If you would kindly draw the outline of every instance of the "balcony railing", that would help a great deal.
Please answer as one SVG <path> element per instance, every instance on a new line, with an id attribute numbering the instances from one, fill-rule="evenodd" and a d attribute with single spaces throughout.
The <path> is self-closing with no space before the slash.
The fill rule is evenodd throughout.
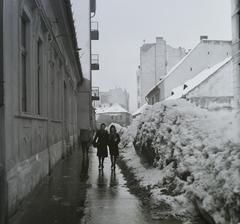
<path id="1" fill-rule="evenodd" d="M 99 70 L 99 55 L 97 54 L 92 54 L 91 61 L 91 69 L 94 70 Z"/>
<path id="2" fill-rule="evenodd" d="M 99 40 L 99 35 L 98 22 L 91 22 L 91 40 Z"/>
<path id="3" fill-rule="evenodd" d="M 100 99 L 99 96 L 99 87 L 92 87 L 92 100 L 94 101 L 95 100 L 99 100 Z"/>

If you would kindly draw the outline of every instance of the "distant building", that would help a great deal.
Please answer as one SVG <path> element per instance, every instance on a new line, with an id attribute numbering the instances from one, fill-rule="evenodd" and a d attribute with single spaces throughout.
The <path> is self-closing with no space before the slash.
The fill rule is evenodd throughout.
<path id="1" fill-rule="evenodd" d="M 240 4 L 239 0 L 233 0 L 231 1 L 232 7 L 232 40 L 233 68 L 233 80 L 234 98 L 234 102 L 235 108 L 240 108 L 240 62 L 240 47 L 239 43 L 240 39 Z"/>
<path id="2" fill-rule="evenodd" d="M 131 114 L 125 109 L 118 104 L 116 103 L 110 107 L 105 109 L 101 109 L 96 111 L 96 124 L 98 129 L 102 123 L 105 123 L 107 126 L 111 124 L 112 123 L 116 123 L 122 126 L 123 127 L 130 125 L 131 121 Z"/>
<path id="3" fill-rule="evenodd" d="M 148 98 L 149 104 L 154 104 L 154 103 L 165 100 L 166 98 L 170 96 L 173 89 L 182 85 L 188 80 L 193 78 L 202 71 L 213 66 L 227 58 L 231 56 L 232 53 L 231 48 L 231 41 L 208 40 L 206 36 L 202 36 L 200 41 L 185 57 L 168 72 L 166 76 L 150 89 L 146 95 L 147 100 Z"/>
<path id="4" fill-rule="evenodd" d="M 99 95 L 100 100 L 95 102 L 95 107 L 108 107 L 116 103 L 123 107 L 124 108 L 128 111 L 129 111 L 129 92 L 128 94 L 125 88 L 124 92 L 120 87 L 118 89 L 117 87 L 114 89 L 109 90 L 109 92 L 100 92 Z"/>
<path id="5" fill-rule="evenodd" d="M 137 78 L 137 105 L 139 109 L 146 102 L 145 97 L 148 91 L 164 77 L 172 67 L 182 59 L 187 54 L 184 48 L 173 48 L 165 43 L 162 37 L 156 37 L 156 43 L 144 44 L 140 49 L 140 64 L 139 69 L 136 74 Z"/>

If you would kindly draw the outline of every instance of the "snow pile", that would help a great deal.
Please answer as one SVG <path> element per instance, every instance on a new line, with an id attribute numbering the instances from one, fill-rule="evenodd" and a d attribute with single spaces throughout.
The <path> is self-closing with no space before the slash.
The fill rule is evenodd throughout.
<path id="1" fill-rule="evenodd" d="M 128 146 L 122 150 L 121 155 L 129 167 L 131 167 L 136 176 L 141 182 L 142 186 L 150 187 L 154 205 L 169 204 L 172 215 L 179 216 L 186 216 L 190 213 L 194 215 L 199 211 L 209 223 L 240 223 L 240 135 L 239 131 L 240 115 L 235 112 L 227 116 L 212 113 L 194 106 L 185 100 L 170 100 L 155 104 L 146 112 L 122 134 L 122 146 Z M 152 162 L 152 168 L 148 169 L 142 165 L 142 159 L 143 157 Z M 134 143 L 135 149 L 132 146 L 132 139 Z"/>

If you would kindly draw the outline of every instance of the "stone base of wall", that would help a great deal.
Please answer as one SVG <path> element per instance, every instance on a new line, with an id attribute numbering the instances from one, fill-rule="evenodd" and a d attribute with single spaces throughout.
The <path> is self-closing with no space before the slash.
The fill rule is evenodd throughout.
<path id="1" fill-rule="evenodd" d="M 6 201 L 5 194 L 6 196 L 5 187 L 5 182 L 6 184 L 5 177 L 5 172 L 3 168 L 3 166 L 4 165 L 0 164 L 0 215 L 1 213 L 0 218 L 0 224 L 6 223 L 5 222 L 5 218 L 6 212 L 5 214 L 6 210 L 5 210 L 6 205 Z"/>
<path id="2" fill-rule="evenodd" d="M 77 145 L 77 135 L 70 138 L 70 142 L 66 145 L 65 141 L 61 141 L 53 145 L 49 148 L 35 155 L 21 163 L 18 164 L 13 168 L 7 172 L 8 201 L 8 210 L 9 218 L 16 214 L 19 208 L 25 200 L 34 190 L 48 174 L 52 172 L 57 163 L 63 158 L 68 155 L 72 154 L 73 146 L 74 144 Z"/>
<path id="3" fill-rule="evenodd" d="M 39 184 L 42 179 L 49 173 L 49 156 L 48 149 L 45 150 L 30 158 L 21 163 L 18 164 L 13 168 L 7 172 L 8 197 L 8 211 L 9 217 L 13 216 L 17 211 L 19 207 L 27 196 L 33 191 L 37 184 Z"/>
<path id="4" fill-rule="evenodd" d="M 49 148 L 49 165 L 50 173 L 52 172 L 54 167 L 59 160 L 62 159 L 64 150 L 65 150 L 65 147 L 63 146 L 63 142 L 61 141 L 53 145 Z"/>

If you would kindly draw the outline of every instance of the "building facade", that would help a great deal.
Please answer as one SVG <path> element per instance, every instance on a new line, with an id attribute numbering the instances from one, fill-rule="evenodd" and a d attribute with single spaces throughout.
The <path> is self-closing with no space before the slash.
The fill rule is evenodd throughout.
<path id="1" fill-rule="evenodd" d="M 156 37 L 156 43 L 147 44 L 143 44 L 143 45 L 140 49 L 140 65 L 136 75 L 137 77 L 137 96 L 138 100 L 137 104 L 138 108 L 147 102 L 146 101 L 145 97 L 148 91 L 164 77 L 171 68 L 183 58 L 187 54 L 184 48 L 173 48 L 165 43 L 162 37 Z"/>
<path id="2" fill-rule="evenodd" d="M 171 69 L 165 77 L 150 89 L 146 95 L 146 97 L 148 100 L 149 104 L 153 104 L 157 102 L 162 101 L 169 97 L 173 89 L 182 85 L 188 80 L 193 78 L 199 73 L 205 69 L 211 67 L 227 58 L 231 56 L 232 53 L 231 48 L 231 41 L 221 41 L 215 40 L 201 39 L 199 43 L 175 66 Z"/>
<path id="3" fill-rule="evenodd" d="M 229 57 L 217 64 L 209 68 L 204 69 L 204 70 L 191 79 L 186 81 L 183 85 L 176 88 L 172 90 L 172 95 L 165 100 L 184 98 L 189 101 L 193 104 L 199 107 L 207 109 L 210 111 L 216 111 L 227 112 L 232 111 L 234 107 L 233 90 L 232 62 L 231 57 Z"/>
<path id="4" fill-rule="evenodd" d="M 78 100 L 80 95 L 85 83 L 79 58 L 78 47 L 70 0 L 22 0 L 16 1 L 0 0 L 1 20 L 0 46 L 1 50 L 0 101 L 0 195 L 0 223 L 6 223 L 9 217 L 13 216 L 23 202 L 45 176 L 49 174 L 60 159 L 71 153 L 77 142 L 80 123 L 88 117 L 78 118 L 79 105 Z"/>
<path id="5" fill-rule="evenodd" d="M 129 93 L 127 93 L 126 88 L 123 92 L 122 88 L 118 87 L 114 87 L 116 88 L 114 89 L 109 90 L 109 92 L 100 92 L 99 94 L 100 100 L 97 102 L 95 104 L 96 107 L 109 107 L 113 105 L 115 103 L 119 104 L 120 106 L 124 108 L 128 111 L 129 111 Z"/>
<path id="6" fill-rule="evenodd" d="M 240 67 L 239 69 L 240 63 L 240 4 L 239 0 L 233 0 L 231 1 L 232 7 L 232 47 L 233 67 L 233 78 L 234 98 L 234 106 L 239 109 L 240 105 Z"/>

